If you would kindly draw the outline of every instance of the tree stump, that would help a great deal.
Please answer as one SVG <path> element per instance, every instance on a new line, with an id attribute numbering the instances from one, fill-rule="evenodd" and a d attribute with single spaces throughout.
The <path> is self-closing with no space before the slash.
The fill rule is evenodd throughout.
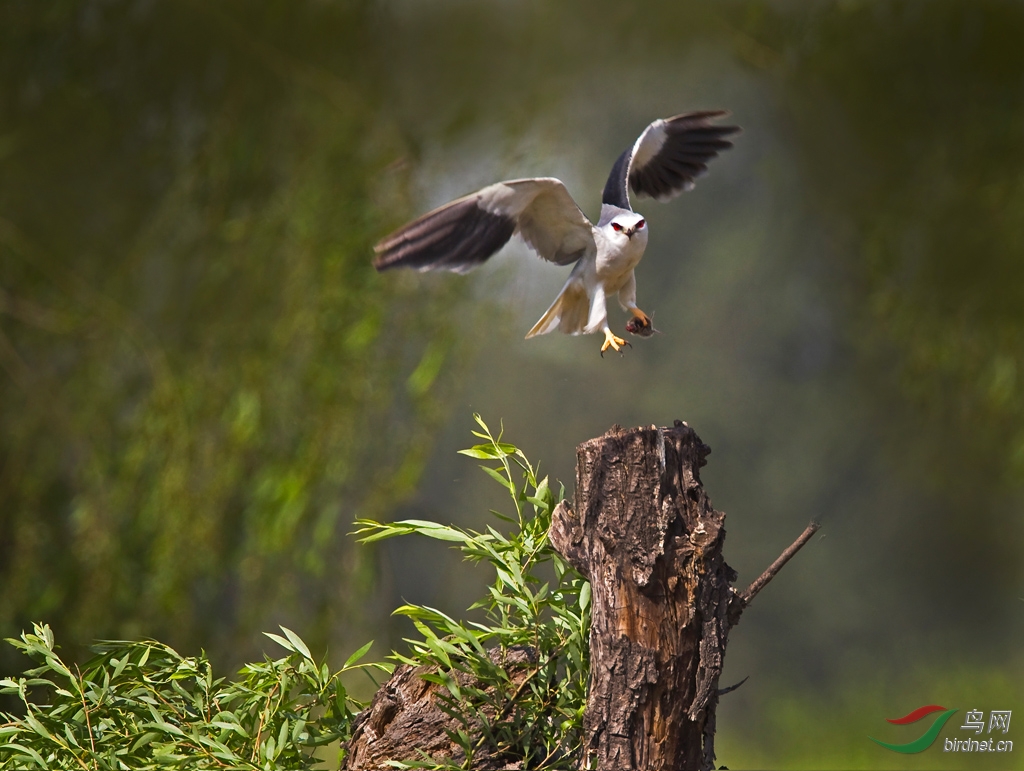
<path id="1" fill-rule="evenodd" d="M 699 471 L 710 451 L 690 428 L 680 422 L 676 427 L 613 431 L 578 446 L 575 509 L 562 503 L 556 511 L 550 536 L 554 547 L 592 583 L 591 678 L 585 722 L 590 755 L 585 765 L 602 769 L 698 769 L 712 767 L 715 705 L 730 621 L 727 613 L 736 574 L 723 560 L 724 514 L 714 510 L 700 482 Z"/>
<path id="2" fill-rule="evenodd" d="M 617 429 L 578 446 L 575 508 L 562 502 L 555 511 L 550 536 L 553 546 L 592 583 L 591 672 L 585 719 L 588 755 L 582 766 L 603 771 L 681 771 L 714 769 L 715 716 L 728 633 L 752 598 L 819 527 L 813 522 L 793 545 L 742 594 L 730 586 L 738 575 L 722 558 L 725 514 L 714 510 L 698 476 L 710 450 L 686 424 L 677 420 L 673 428 Z"/>
<path id="3" fill-rule="evenodd" d="M 722 557 L 725 515 L 713 509 L 698 475 L 710 450 L 686 424 L 677 420 L 673 428 L 614 429 L 577 447 L 575 505 L 562 501 L 555 510 L 549 536 L 554 547 L 591 582 L 590 681 L 585 715 L 586 753 L 579 767 L 601 771 L 707 771 L 714 768 L 715 713 L 728 634 L 746 606 L 819 527 L 815 522 L 743 593 L 730 586 L 737 576 Z M 399 669 L 378 693 L 368 711 L 360 716 L 345 768 L 384 768 L 384 761 L 416 758 L 418 748 L 442 749 L 451 726 L 446 715 L 431 704 L 436 687 L 416 686 L 414 670 Z M 479 768 L 517 768 L 491 765 L 495 758 L 481 756 Z"/>

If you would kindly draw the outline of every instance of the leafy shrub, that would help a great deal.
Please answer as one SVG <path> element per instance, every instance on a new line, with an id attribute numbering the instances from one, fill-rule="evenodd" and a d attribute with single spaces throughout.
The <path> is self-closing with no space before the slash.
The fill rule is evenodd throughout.
<path id="1" fill-rule="evenodd" d="M 0 726 L 0 769 L 230 769 L 307 769 L 317 765 L 314 748 L 346 738 L 353 715 L 363 706 L 349 698 L 340 680 L 341 673 L 363 666 L 387 669 L 387 665 L 357 665 L 369 645 L 356 652 L 339 672 L 331 674 L 326 664 L 317 664 L 300 638 L 283 627 L 284 636 L 268 635 L 291 652 L 286 658 L 245 665 L 237 682 L 215 679 L 207 656 L 185 657 L 157 642 L 106 641 L 95 646 L 96 657 L 74 672 L 58 657 L 50 627 L 36 624 L 33 631 L 8 642 L 41 664 L 20 678 L 0 680 L 0 690 L 19 696 L 26 710 L 23 717 L 4 715 L 6 722 Z M 48 704 L 32 698 L 40 688 L 47 694 Z"/>
<path id="2" fill-rule="evenodd" d="M 315 660 L 302 640 L 289 629 L 268 636 L 289 651 L 286 657 L 243 666 L 238 680 L 215 679 L 207 656 L 185 657 L 159 642 L 104 641 L 93 647 L 96 656 L 81 668 L 68 666 L 58 655 L 50 627 L 37 623 L 32 632 L 7 641 L 40 664 L 20 677 L 0 680 L 0 691 L 20 698 L 26 714 L 0 716 L 0 769 L 220 769 L 311 769 L 323 762 L 315 750 L 349 738 L 353 719 L 364 706 L 350 697 L 340 679 L 356 668 L 391 673 L 393 664 L 360 664 L 370 644 L 355 652 L 337 673 Z M 542 771 L 576 767 L 580 749 L 588 663 L 589 585 L 553 551 L 546 537 L 557 497 L 519 449 L 494 436 L 477 415 L 482 432 L 472 432 L 485 442 L 461 452 L 492 464 L 482 468 L 509 492 L 516 516 L 492 515 L 516 528 L 509 536 L 489 524 L 484 533 L 417 520 L 388 523 L 359 520 L 362 543 L 413 533 L 456 543 L 468 560 L 490 563 L 497 575 L 486 596 L 470 608 L 484 610 L 484 623 L 458 621 L 428 606 L 404 605 L 395 612 L 410 617 L 423 638 L 409 639 L 410 653 L 392 655 L 397 662 L 433 668 L 425 678 L 442 686 L 440 706 L 462 726 L 451 737 L 465 751 L 465 769 L 481 749 L 522 762 L 522 767 Z M 399 768 L 453 769 L 445 760 L 422 757 L 392 764 Z M 527 673 L 506 670 L 506 652 L 530 650 Z"/>
<path id="3" fill-rule="evenodd" d="M 412 654 L 393 656 L 398 661 L 414 666 L 433 664 L 438 673 L 424 676 L 447 689 L 439 695 L 445 711 L 462 725 L 452 738 L 463 750 L 467 761 L 461 766 L 449 766 L 439 759 L 423 757 L 417 761 L 394 764 L 400 768 L 471 768 L 474 754 L 486 745 L 488 752 L 521 762 L 521 767 L 533 770 L 578 768 L 587 682 L 590 585 L 553 550 L 547 536 L 555 503 L 564 496 L 564 487 L 556 496 L 519 449 L 493 436 L 478 414 L 474 416 L 482 431 L 473 434 L 486 441 L 460 453 L 498 465 L 481 468 L 506 489 L 515 507 L 515 518 L 491 511 L 500 520 L 518 528 L 508 537 L 490 524 L 483 533 L 414 519 L 385 524 L 360 519 L 362 542 L 415 533 L 455 543 L 469 561 L 490 563 L 497 575 L 486 596 L 469 608 L 484 610 L 485 623 L 457 621 L 434 608 L 406 604 L 394 612 L 410 617 L 423 639 L 407 639 Z M 533 653 L 525 679 L 503 666 L 507 653 L 525 648 Z M 473 686 L 460 685 L 456 673 L 470 674 Z M 553 582 L 545 579 L 542 572 L 550 566 Z"/>

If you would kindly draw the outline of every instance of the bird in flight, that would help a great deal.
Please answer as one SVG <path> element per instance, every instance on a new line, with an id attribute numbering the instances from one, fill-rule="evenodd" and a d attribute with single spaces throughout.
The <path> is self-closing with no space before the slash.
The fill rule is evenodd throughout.
<path id="1" fill-rule="evenodd" d="M 702 111 L 653 121 L 613 165 L 603 192 L 600 218 L 596 226 L 587 219 L 559 179 L 547 177 L 519 179 L 495 183 L 440 207 L 403 226 L 376 245 L 374 265 L 378 271 L 407 266 L 418 271 L 445 270 L 464 273 L 488 260 L 517 233 L 541 258 L 561 266 L 576 263 L 556 300 L 527 334 L 527 338 L 557 330 L 572 335 L 603 332 L 602 355 L 609 347 L 618 352 L 627 342 L 610 331 L 607 315 L 607 298 L 616 294 L 621 307 L 633 315 L 626 330 L 647 337 L 654 331 L 650 317 L 637 307 L 634 269 L 643 255 L 649 238 L 646 220 L 631 208 L 629 191 L 665 202 L 694 187 L 695 180 L 707 171 L 707 164 L 721 152 L 733 146 L 727 137 L 740 131 L 739 127 L 716 125 L 712 122 L 729 114 L 724 111 Z"/>

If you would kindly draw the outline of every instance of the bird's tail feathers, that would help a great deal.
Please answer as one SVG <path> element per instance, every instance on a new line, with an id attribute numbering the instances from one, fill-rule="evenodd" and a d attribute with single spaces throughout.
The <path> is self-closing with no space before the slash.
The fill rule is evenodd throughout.
<path id="1" fill-rule="evenodd" d="M 586 333 L 594 330 L 589 329 L 590 301 L 582 281 L 571 276 L 550 307 L 527 334 L 526 339 L 558 329 L 564 333 L 573 335 Z"/>

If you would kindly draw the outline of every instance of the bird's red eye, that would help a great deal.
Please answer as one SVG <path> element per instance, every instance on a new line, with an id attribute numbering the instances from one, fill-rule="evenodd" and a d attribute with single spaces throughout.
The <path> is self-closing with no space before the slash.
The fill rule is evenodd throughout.
<path id="1" fill-rule="evenodd" d="M 642 219 L 637 223 L 636 228 L 638 230 L 643 229 L 645 225 L 645 220 Z"/>
<path id="2" fill-rule="evenodd" d="M 619 223 L 615 222 L 612 222 L 611 224 L 614 230 L 617 231 L 622 231 L 623 227 Z"/>

